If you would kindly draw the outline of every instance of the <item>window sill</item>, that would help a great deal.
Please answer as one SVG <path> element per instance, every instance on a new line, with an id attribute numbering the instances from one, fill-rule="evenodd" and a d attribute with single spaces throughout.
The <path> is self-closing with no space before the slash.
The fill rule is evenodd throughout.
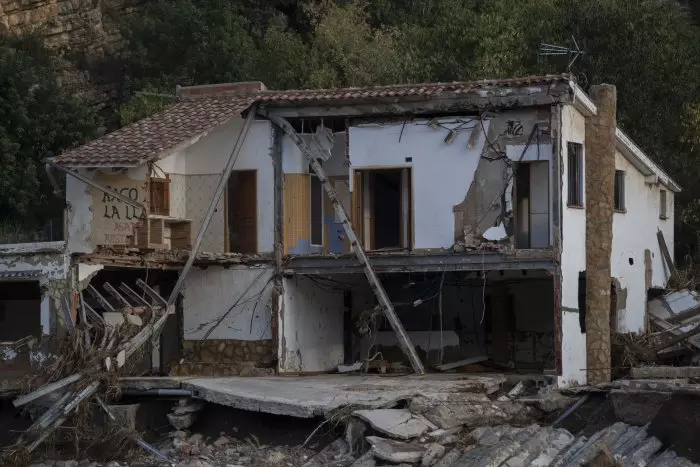
<path id="1" fill-rule="evenodd" d="M 584 205 L 574 204 L 567 204 L 567 206 L 568 208 L 584 210 L 585 209 Z"/>
<path id="2" fill-rule="evenodd" d="M 627 210 L 625 209 L 614 209 L 614 213 L 625 214 L 627 213 Z"/>
<path id="3" fill-rule="evenodd" d="M 662 220 L 668 220 L 668 216 L 659 216 L 659 219 Z"/>

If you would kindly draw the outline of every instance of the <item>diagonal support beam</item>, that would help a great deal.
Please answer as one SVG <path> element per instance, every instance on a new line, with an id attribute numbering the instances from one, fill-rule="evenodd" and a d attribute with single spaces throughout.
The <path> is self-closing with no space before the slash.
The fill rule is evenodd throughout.
<path id="1" fill-rule="evenodd" d="M 414 371 L 419 374 L 424 374 L 425 370 L 408 335 L 398 317 L 388 296 L 353 229 L 344 208 L 338 198 L 335 190 L 318 160 L 327 158 L 320 145 L 316 143 L 309 145 L 304 141 L 287 120 L 269 113 L 264 109 L 259 109 L 258 113 L 266 117 L 282 130 L 297 146 L 308 159 L 311 166 L 325 190 L 334 207 L 336 213 L 341 222 L 346 235 L 349 240 L 353 250 L 364 269 L 365 274 L 378 300 L 384 314 L 397 336 L 399 344 L 403 351 L 408 357 Z"/>
<path id="2" fill-rule="evenodd" d="M 167 305 L 169 306 L 174 304 L 184 284 L 184 282 L 196 258 L 208 227 L 218 204 L 222 196 L 234 166 L 250 128 L 255 118 L 256 112 L 256 107 L 254 104 L 249 110 L 242 129 L 229 156 L 228 161 L 222 173 L 220 180 L 198 233 L 186 263 L 179 275 L 178 279 L 167 301 Z"/>

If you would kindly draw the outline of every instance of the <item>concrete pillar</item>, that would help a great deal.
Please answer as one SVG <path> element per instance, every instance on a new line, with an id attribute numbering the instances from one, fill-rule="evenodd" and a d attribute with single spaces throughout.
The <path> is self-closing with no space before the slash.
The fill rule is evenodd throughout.
<path id="1" fill-rule="evenodd" d="M 611 275 L 612 225 L 613 221 L 616 125 L 616 86 L 602 84 L 591 87 L 589 94 L 599 110 L 597 115 L 586 119 L 585 165 L 586 227 L 586 324 L 587 376 L 589 385 L 609 382 L 611 378 L 610 329 L 611 287 Z"/>

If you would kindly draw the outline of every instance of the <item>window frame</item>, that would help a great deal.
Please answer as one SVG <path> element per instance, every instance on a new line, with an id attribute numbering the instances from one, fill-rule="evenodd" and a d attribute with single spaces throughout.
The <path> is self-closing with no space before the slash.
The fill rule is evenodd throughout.
<path id="1" fill-rule="evenodd" d="M 584 208 L 585 203 L 584 198 L 584 171 L 583 144 L 569 141 L 567 145 L 567 206 L 575 208 Z"/>
<path id="2" fill-rule="evenodd" d="M 149 214 L 160 216 L 170 217 L 170 183 L 171 181 L 168 175 L 166 174 L 165 178 L 159 177 L 150 177 L 148 182 L 149 188 Z M 162 208 L 158 206 L 154 202 L 154 187 L 157 185 L 163 185 L 163 204 Z"/>
<path id="3" fill-rule="evenodd" d="M 668 199 L 667 190 L 663 189 L 660 189 L 659 196 L 659 218 L 662 220 L 668 220 Z"/>
<path id="4" fill-rule="evenodd" d="M 614 211 L 620 213 L 627 213 L 626 204 L 626 171 L 616 169 L 614 177 L 614 196 L 613 203 Z"/>

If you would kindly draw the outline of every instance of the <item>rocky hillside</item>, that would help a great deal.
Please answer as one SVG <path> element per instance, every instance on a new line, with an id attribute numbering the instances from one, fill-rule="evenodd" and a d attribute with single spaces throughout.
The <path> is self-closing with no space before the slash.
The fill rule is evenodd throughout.
<path id="1" fill-rule="evenodd" d="M 99 105 L 103 105 L 115 96 L 119 73 L 109 59 L 119 52 L 123 44 L 118 25 L 119 19 L 132 12 L 144 0 L 0 0 L 0 33 L 20 34 L 33 33 L 43 38 L 46 45 L 57 51 L 62 58 L 64 67 L 63 79 L 65 85 Z"/>

